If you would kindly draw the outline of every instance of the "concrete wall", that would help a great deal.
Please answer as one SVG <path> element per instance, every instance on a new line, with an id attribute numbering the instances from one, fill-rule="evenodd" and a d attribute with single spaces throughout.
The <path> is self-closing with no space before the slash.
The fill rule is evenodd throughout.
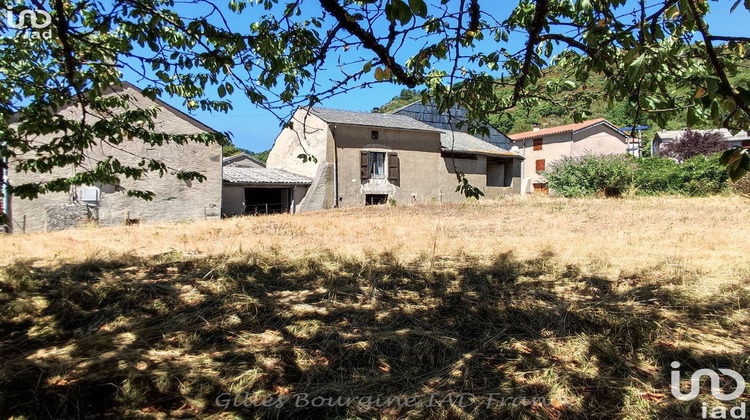
<path id="1" fill-rule="evenodd" d="M 574 145 L 573 146 L 573 155 L 578 156 L 586 154 L 595 154 L 599 155 L 614 154 L 623 154 L 627 153 L 627 144 L 625 138 L 621 135 L 617 135 L 610 127 L 603 125 L 599 125 L 573 134 Z"/>
<path id="2" fill-rule="evenodd" d="M 448 157 L 441 158 L 442 164 L 440 176 L 441 187 L 441 201 L 456 202 L 465 200 L 466 198 L 463 193 L 454 191 L 459 184 L 456 175 L 456 171 L 463 172 L 471 185 L 480 189 L 484 190 L 486 186 L 486 180 L 487 158 L 484 156 L 476 156 L 476 159 L 471 159 Z"/>
<path id="3" fill-rule="evenodd" d="M 222 192 L 222 203 L 221 212 L 224 217 L 229 217 L 243 214 L 245 207 L 245 186 L 241 185 L 224 184 Z"/>
<path id="4" fill-rule="evenodd" d="M 520 159 L 507 160 L 503 165 L 493 164 L 487 165 L 487 157 L 478 155 L 475 159 L 463 159 L 447 157 L 443 158 L 444 171 L 441 176 L 442 192 L 442 201 L 462 201 L 466 199 L 462 192 L 455 192 L 458 183 L 455 170 L 463 172 L 471 185 L 483 191 L 485 195 L 482 199 L 488 199 L 495 200 L 508 195 L 519 195 L 521 183 L 520 173 L 522 164 Z M 502 177 L 504 181 L 510 180 L 510 187 L 500 186 L 487 185 L 487 176 L 501 176 L 497 173 L 501 168 L 503 172 Z"/>
<path id="5" fill-rule="evenodd" d="M 318 170 L 313 178 L 313 182 L 307 190 L 303 198 L 298 201 L 299 205 L 296 212 L 305 212 L 332 208 L 335 204 L 335 190 L 334 186 L 335 172 L 334 170 L 335 166 L 333 163 L 322 163 L 318 165 Z"/>
<path id="6" fill-rule="evenodd" d="M 286 171 L 313 179 L 318 171 L 318 165 L 334 162 L 332 138 L 326 122 L 302 109 L 298 109 L 291 118 L 292 128 L 284 128 L 275 140 L 266 162 L 266 167 L 270 169 L 282 169 Z M 305 162 L 297 156 L 306 153 L 316 157 L 317 162 L 309 161 Z"/>
<path id="7" fill-rule="evenodd" d="M 505 166 L 505 161 L 489 159 L 487 162 L 487 186 L 495 186 L 504 187 L 505 181 L 505 174 L 506 170 Z"/>
<path id="8" fill-rule="evenodd" d="M 94 206 L 100 225 L 122 225 L 125 218 L 136 219 L 141 223 L 160 222 L 172 222 L 220 218 L 222 180 L 222 165 L 221 146 L 192 143 L 184 145 L 168 144 L 161 146 L 151 146 L 135 139 L 125 142 L 116 148 L 103 144 L 93 148 L 86 153 L 92 159 L 85 165 L 89 167 L 105 156 L 114 156 L 125 165 L 135 165 L 144 158 L 151 158 L 163 161 L 168 167 L 180 170 L 197 171 L 206 176 L 207 180 L 202 183 L 195 181 L 182 181 L 167 173 L 162 179 L 155 172 L 136 182 L 121 175 L 120 188 L 146 190 L 156 193 L 152 202 L 130 197 L 113 185 L 96 185 L 101 189 L 99 202 L 87 203 L 89 207 Z M 62 225 L 55 222 L 55 211 L 49 211 L 62 204 L 79 203 L 80 188 L 74 188 L 70 192 L 46 194 L 34 200 L 24 200 L 11 196 L 11 225 L 15 232 L 22 232 L 25 215 L 26 231 L 37 231 L 57 229 Z M 184 116 L 162 107 L 156 120 L 156 131 L 171 134 L 189 134 L 205 132 L 207 128 L 194 123 Z M 60 168 L 49 174 L 15 172 L 16 160 L 9 162 L 9 181 L 15 185 L 32 182 L 42 182 L 62 176 L 69 176 L 83 169 L 70 167 Z M 127 87 L 121 92 L 131 96 L 132 106 L 147 107 L 155 105 L 152 101 L 142 96 L 137 90 Z M 62 112 L 74 117 L 76 109 L 68 108 Z M 45 142 L 52 140 L 50 136 L 34 141 Z"/>

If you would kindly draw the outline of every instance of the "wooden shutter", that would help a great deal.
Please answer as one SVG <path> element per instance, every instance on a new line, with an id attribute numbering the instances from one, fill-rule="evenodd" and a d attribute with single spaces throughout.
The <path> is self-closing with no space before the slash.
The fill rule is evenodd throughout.
<path id="1" fill-rule="evenodd" d="M 545 160 L 543 159 L 538 159 L 540 160 L 536 160 L 536 171 L 539 172 L 544 171 L 545 169 Z"/>
<path id="2" fill-rule="evenodd" d="M 361 151 L 361 179 L 364 180 L 369 178 L 369 152 L 365 151 Z"/>
<path id="3" fill-rule="evenodd" d="M 542 150 L 542 145 L 543 141 L 542 138 L 536 138 L 538 139 L 533 139 L 533 150 L 536 151 Z"/>
<path id="4" fill-rule="evenodd" d="M 400 167 L 399 158 L 397 153 L 388 153 L 388 180 L 397 184 L 400 180 Z"/>

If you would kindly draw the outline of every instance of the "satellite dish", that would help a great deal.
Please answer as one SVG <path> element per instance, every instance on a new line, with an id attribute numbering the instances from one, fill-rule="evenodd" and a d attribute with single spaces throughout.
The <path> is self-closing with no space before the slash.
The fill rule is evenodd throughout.
<path id="1" fill-rule="evenodd" d="M 510 149 L 511 152 L 517 153 L 519 151 L 519 147 L 517 146 L 512 146 Z"/>

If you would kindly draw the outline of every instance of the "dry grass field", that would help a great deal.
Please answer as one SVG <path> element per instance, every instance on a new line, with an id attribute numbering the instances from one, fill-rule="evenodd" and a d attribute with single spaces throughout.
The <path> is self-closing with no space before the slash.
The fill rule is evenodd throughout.
<path id="1" fill-rule="evenodd" d="M 61 232 L 0 237 L 0 418 L 68 418 L 400 418 L 598 418 L 696 418 L 704 401 L 716 402 L 707 391 L 691 402 L 678 402 L 669 392 L 670 362 L 681 361 L 684 381 L 698 368 L 733 368 L 750 379 L 750 267 L 746 261 L 750 244 L 750 201 L 729 196 L 704 198 L 565 199 L 547 198 L 508 199 L 497 202 L 360 208 L 296 215 L 263 216 L 180 224 L 80 229 Z M 414 399 L 400 403 L 372 400 L 376 396 Z M 501 398 L 524 397 L 513 404 Z"/>

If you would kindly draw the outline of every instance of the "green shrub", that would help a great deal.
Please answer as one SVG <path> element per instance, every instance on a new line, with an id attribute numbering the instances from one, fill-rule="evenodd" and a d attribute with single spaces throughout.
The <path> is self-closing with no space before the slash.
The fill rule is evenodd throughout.
<path id="1" fill-rule="evenodd" d="M 681 187 L 682 179 L 678 163 L 672 159 L 658 157 L 638 158 L 636 169 L 634 176 L 634 183 L 637 187 L 640 194 L 653 194 L 678 193 Z"/>
<path id="2" fill-rule="evenodd" d="M 614 195 L 619 195 L 631 185 L 632 180 L 635 169 L 635 160 L 628 155 L 585 155 L 577 157 L 569 157 L 552 163 L 549 168 L 544 174 L 550 188 L 558 194 L 568 197 L 590 196 L 595 194 Z"/>
<path id="3" fill-rule="evenodd" d="M 698 155 L 680 164 L 671 159 L 657 157 L 633 158 L 628 155 L 589 155 L 564 159 L 554 162 L 544 174 L 550 188 L 558 194 L 568 197 L 592 196 L 597 194 L 616 195 L 634 187 L 638 194 L 652 195 L 661 194 L 676 194 L 692 196 L 701 196 L 722 193 L 728 189 L 728 176 L 726 170 L 719 162 L 719 153 L 709 157 Z"/>
<path id="4" fill-rule="evenodd" d="M 724 166 L 719 163 L 720 152 L 709 157 L 700 155 L 689 159 L 679 166 L 681 170 L 683 185 L 681 193 L 693 196 L 699 196 L 715 194 L 725 192 L 728 188 L 728 174 Z"/>

